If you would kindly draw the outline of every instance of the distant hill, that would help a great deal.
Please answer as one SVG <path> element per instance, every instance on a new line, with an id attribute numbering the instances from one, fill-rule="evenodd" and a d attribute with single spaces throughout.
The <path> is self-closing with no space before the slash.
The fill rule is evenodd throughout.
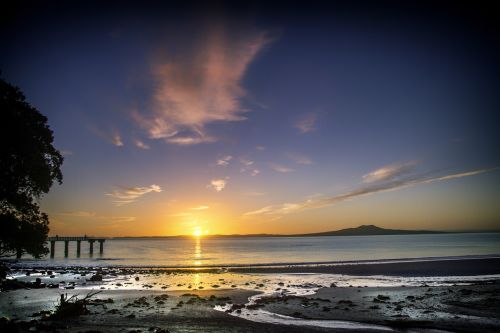
<path id="1" fill-rule="evenodd" d="M 297 235 L 291 235 L 294 236 L 308 237 L 311 236 L 356 236 L 379 235 L 394 235 L 417 234 L 432 234 L 447 233 L 440 231 L 418 230 L 410 230 L 388 229 L 378 227 L 374 225 L 361 225 L 361 226 L 354 228 L 341 229 L 341 230 L 316 233 L 303 234 Z"/>
<path id="2" fill-rule="evenodd" d="M 449 232 L 422 230 L 410 230 L 388 229 L 378 227 L 374 225 L 361 225 L 360 227 L 343 229 L 335 231 L 330 231 L 315 233 L 283 235 L 285 234 L 240 234 L 218 235 L 204 235 L 203 238 L 228 238 L 251 237 L 305 237 L 328 236 L 359 236 L 382 235 L 396 235 L 419 234 L 438 234 L 447 233 Z M 177 238 L 191 238 L 194 236 L 186 235 L 180 235 L 178 236 L 157 236 L 135 237 L 113 237 L 116 239 L 143 238 L 150 239 Z"/>

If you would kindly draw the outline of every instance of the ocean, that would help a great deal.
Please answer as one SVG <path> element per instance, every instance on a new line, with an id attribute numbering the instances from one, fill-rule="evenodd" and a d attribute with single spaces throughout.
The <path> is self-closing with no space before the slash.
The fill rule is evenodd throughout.
<path id="1" fill-rule="evenodd" d="M 89 256 L 88 242 L 82 242 L 81 257 L 76 257 L 76 242 L 70 242 L 68 258 L 64 258 L 64 242 L 57 242 L 54 258 L 47 257 L 40 260 L 25 258 L 20 260 L 28 265 L 53 266 L 109 266 L 132 267 L 191 267 L 274 265 L 343 262 L 350 261 L 372 261 L 415 258 L 432 258 L 492 255 L 500 255 L 500 233 L 453 233 L 448 234 L 395 235 L 377 236 L 337 236 L 315 237 L 249 237 L 227 238 L 163 238 L 109 239 L 105 241 L 103 254 L 99 255 L 98 244 L 94 244 L 94 256 Z"/>

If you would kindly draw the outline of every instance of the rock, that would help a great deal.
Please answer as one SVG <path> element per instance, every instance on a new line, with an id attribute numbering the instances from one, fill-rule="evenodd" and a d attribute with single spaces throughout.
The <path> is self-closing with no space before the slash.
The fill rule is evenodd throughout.
<path id="1" fill-rule="evenodd" d="M 135 281 L 139 281 L 139 277 L 137 275 L 135 278 Z"/>
<path id="2" fill-rule="evenodd" d="M 380 301 L 385 301 L 390 299 L 390 297 L 385 295 L 381 295 L 379 294 L 376 298 Z"/>
<path id="3" fill-rule="evenodd" d="M 90 279 L 90 281 L 94 281 L 94 282 L 98 281 L 102 281 L 103 278 L 101 274 L 97 274 L 93 275 Z"/>

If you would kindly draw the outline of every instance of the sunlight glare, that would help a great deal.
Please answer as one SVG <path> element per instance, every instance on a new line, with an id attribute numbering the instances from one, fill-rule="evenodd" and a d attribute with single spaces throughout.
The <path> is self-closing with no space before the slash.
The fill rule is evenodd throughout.
<path id="1" fill-rule="evenodd" d="M 193 234 L 193 236 L 197 237 L 201 237 L 203 233 L 200 227 L 195 227 Z"/>

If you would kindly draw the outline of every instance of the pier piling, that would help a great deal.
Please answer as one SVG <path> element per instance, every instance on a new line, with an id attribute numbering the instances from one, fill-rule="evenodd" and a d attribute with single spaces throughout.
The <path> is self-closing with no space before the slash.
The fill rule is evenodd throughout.
<path id="1" fill-rule="evenodd" d="M 77 240 L 77 257 L 80 257 L 81 251 L 81 240 Z"/>
<path id="2" fill-rule="evenodd" d="M 51 243 L 50 248 L 50 257 L 52 258 L 54 257 L 55 247 L 55 242 L 56 241 L 52 240 L 49 242 Z"/>
<path id="3" fill-rule="evenodd" d="M 69 241 L 67 240 L 65 240 L 64 253 L 65 257 L 68 257 L 68 251 Z"/>
<path id="4" fill-rule="evenodd" d="M 102 239 L 99 239 L 101 240 L 98 240 L 100 248 L 100 252 L 101 256 L 103 254 L 104 242 L 106 240 Z"/>

